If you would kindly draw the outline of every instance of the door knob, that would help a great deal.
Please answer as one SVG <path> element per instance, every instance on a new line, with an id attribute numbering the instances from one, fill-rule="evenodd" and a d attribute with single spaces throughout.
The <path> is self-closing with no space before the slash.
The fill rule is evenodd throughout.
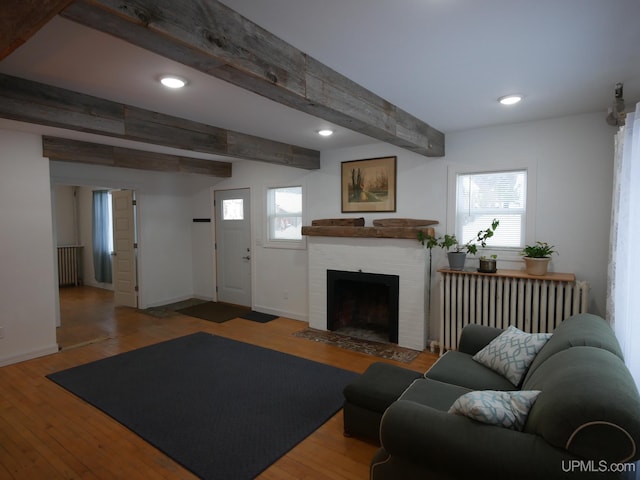
<path id="1" fill-rule="evenodd" d="M 250 260 L 251 256 L 250 258 L 250 255 L 246 255 L 248 256 L 241 257 L 246 260 Z"/>

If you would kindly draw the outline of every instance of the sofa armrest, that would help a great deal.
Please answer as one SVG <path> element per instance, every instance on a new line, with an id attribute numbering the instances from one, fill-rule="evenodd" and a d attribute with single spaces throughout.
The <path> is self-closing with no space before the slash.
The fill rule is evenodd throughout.
<path id="1" fill-rule="evenodd" d="M 474 355 L 483 348 L 504 331 L 503 329 L 475 324 L 468 324 L 463 328 L 460 336 L 458 349 L 459 351 L 470 355 Z"/>
<path id="2" fill-rule="evenodd" d="M 566 478 L 562 466 L 574 458 L 567 453 L 548 444 L 539 436 L 476 422 L 463 416 L 451 414 L 410 401 L 400 400 L 389 406 L 383 417 L 380 429 L 381 446 L 391 456 L 419 466 L 424 466 L 425 471 L 446 473 L 453 478 L 494 478 L 544 479 Z"/>

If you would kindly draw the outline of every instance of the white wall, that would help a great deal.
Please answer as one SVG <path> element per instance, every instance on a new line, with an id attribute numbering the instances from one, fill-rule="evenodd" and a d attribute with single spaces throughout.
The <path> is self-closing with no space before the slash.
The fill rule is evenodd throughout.
<path id="1" fill-rule="evenodd" d="M 199 298 L 210 300 L 215 299 L 214 240 L 214 217 L 212 199 L 213 201 L 213 192 L 212 188 L 203 188 L 202 190 L 195 192 L 192 198 L 192 213 L 193 219 L 209 219 L 209 222 L 191 222 L 192 249 L 193 287 L 194 287 L 193 296 Z"/>
<path id="2" fill-rule="evenodd" d="M 54 240 L 52 226 L 52 211 L 48 161 L 42 158 L 40 136 L 0 130 L 0 232 L 0 325 L 4 332 L 4 338 L 0 338 L 0 366 L 58 351 L 55 337 L 57 282 L 54 261 Z"/>
<path id="3" fill-rule="evenodd" d="M 75 245 L 78 243 L 78 227 L 76 194 L 76 190 L 75 186 L 61 185 L 55 186 L 55 220 L 54 218 L 57 246 Z"/>

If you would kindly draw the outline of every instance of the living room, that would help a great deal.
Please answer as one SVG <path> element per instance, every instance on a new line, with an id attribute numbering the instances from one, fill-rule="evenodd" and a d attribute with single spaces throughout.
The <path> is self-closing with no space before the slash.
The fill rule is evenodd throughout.
<path id="1" fill-rule="evenodd" d="M 3 258 L 1 315 L 4 338 L 0 339 L 0 365 L 7 365 L 57 351 L 55 332 L 59 314 L 54 259 L 52 185 L 93 185 L 115 189 L 135 189 L 139 207 L 139 308 L 146 308 L 194 297 L 215 300 L 216 270 L 212 246 L 214 231 L 192 221 L 196 218 L 213 219 L 213 192 L 238 188 L 250 188 L 252 209 L 252 308 L 300 321 L 309 321 L 309 302 L 307 250 L 287 249 L 265 247 L 266 188 L 302 185 L 305 199 L 304 224 L 309 225 L 313 219 L 363 215 L 368 226 L 376 219 L 388 217 L 434 219 L 437 234 L 451 231 L 454 222 L 450 197 L 452 171 L 495 171 L 526 167 L 533 179 L 527 200 L 527 214 L 534 231 L 527 231 L 527 241 L 544 240 L 554 245 L 559 253 L 553 257 L 551 269 L 556 272 L 570 272 L 589 284 L 589 312 L 605 316 L 614 172 L 614 138 L 617 128 L 605 122 L 615 83 L 624 80 L 628 92 L 627 103 L 632 106 L 638 99 L 636 72 L 625 72 L 631 77 L 607 79 L 600 108 L 557 116 L 542 116 L 533 120 L 510 121 L 513 114 L 505 110 L 500 123 L 446 132 L 446 156 L 429 158 L 372 138 L 363 143 L 320 149 L 320 168 L 312 171 L 251 160 L 234 160 L 232 178 L 152 172 L 48 160 L 42 157 L 42 134 L 61 134 L 59 130 L 0 119 L 0 154 Z M 341 210 L 341 162 L 396 156 L 397 160 L 397 209 L 391 213 L 344 214 Z M 437 303 L 426 316 L 428 340 L 438 339 Z M 522 260 L 514 252 L 499 255 L 499 268 L 521 268 Z M 437 251 L 436 267 L 445 266 L 445 256 Z M 465 116 L 465 107 L 451 106 L 458 116 Z M 434 271 L 432 295 L 436 296 L 438 276 Z M 437 116 L 429 121 L 438 127 Z M 492 96 L 496 111 L 500 107 Z"/>
<path id="2" fill-rule="evenodd" d="M 490 157 L 492 165 L 510 168 L 526 165 L 536 166 L 538 199 L 535 204 L 536 236 L 554 244 L 560 253 L 553 258 L 552 270 L 571 273 L 590 283 L 590 311 L 603 315 L 605 306 L 607 255 L 611 203 L 613 132 L 598 113 L 505 126 L 493 127 L 449 135 L 447 159 L 426 161 L 417 155 L 383 144 L 323 152 L 321 171 L 306 173 L 296 169 L 251 162 L 237 163 L 233 178 L 209 185 L 201 178 L 176 178 L 167 174 L 129 172 L 111 168 L 58 163 L 51 163 L 51 177 L 69 185 L 91 184 L 119 188 L 135 185 L 141 211 L 139 221 L 141 250 L 139 274 L 141 308 L 170 303 L 195 295 L 210 298 L 215 269 L 213 263 L 200 261 L 211 256 L 210 244 L 194 237 L 192 218 L 211 217 L 211 188 L 251 187 L 255 215 L 253 227 L 256 238 L 263 234 L 264 185 L 305 184 L 307 192 L 306 224 L 317 218 L 340 217 L 340 163 L 344 161 L 394 155 L 398 157 L 398 217 L 437 219 L 436 232 L 444 232 L 442 225 L 446 225 L 447 168 L 458 163 L 472 165 Z M 302 320 L 307 320 L 307 272 L 305 251 L 261 248 L 254 242 L 254 309 Z M 16 310 L 38 323 L 24 330 L 15 343 L 15 355 L 45 347 L 47 342 L 38 341 L 30 332 L 48 330 L 48 342 L 55 343 L 52 315 L 55 305 L 53 275 L 45 282 L 41 271 L 37 274 L 44 285 L 27 295 L 18 291 L 8 298 L 17 299 Z M 5 145 L 14 144 L 15 148 L 2 166 L 20 191 L 31 191 L 35 185 L 49 186 L 49 171 L 44 167 L 37 175 L 25 165 L 37 161 L 38 136 L 4 131 Z M 25 298 L 49 299 L 39 315 L 27 315 L 22 306 Z M 45 195 L 39 211 L 47 223 L 37 222 L 36 230 L 51 223 L 50 199 Z M 46 262 L 53 269 L 53 253 L 44 251 Z M 364 215 L 369 226 L 374 218 L 389 215 Z M 16 247 L 25 245 L 21 235 L 16 238 Z M 24 156 L 30 144 L 35 157 Z M 437 265 L 444 266 L 445 257 L 439 256 Z M 41 239 L 44 232 L 26 237 Z M 20 271 L 18 264 L 6 271 Z M 431 330 L 431 338 L 436 338 L 438 330 Z M 422 187 L 427 177 L 430 188 Z M 10 261 L 23 261 L 16 255 Z M 572 229 L 565 229 L 568 218 Z M 18 347 L 23 342 L 32 348 Z M 588 237 L 586 243 L 575 240 Z M 281 293 L 287 290 L 288 300 Z M 194 252 L 194 245 L 202 247 Z"/>

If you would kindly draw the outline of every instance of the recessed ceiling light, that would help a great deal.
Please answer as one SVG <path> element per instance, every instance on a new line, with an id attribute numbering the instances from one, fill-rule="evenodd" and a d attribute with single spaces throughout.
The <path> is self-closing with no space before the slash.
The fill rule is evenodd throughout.
<path id="1" fill-rule="evenodd" d="M 327 129 L 321 129 L 323 130 L 319 130 L 317 133 L 322 136 L 329 136 L 333 134 L 333 130 Z"/>
<path id="2" fill-rule="evenodd" d="M 165 86 L 169 88 L 176 89 L 182 88 L 186 85 L 187 81 L 183 78 L 177 76 L 169 75 L 165 75 L 160 78 L 160 82 Z"/>
<path id="3" fill-rule="evenodd" d="M 512 105 L 516 104 L 522 100 L 522 95 L 517 94 L 513 94 L 511 95 L 507 95 L 499 98 L 498 101 L 503 105 Z"/>

